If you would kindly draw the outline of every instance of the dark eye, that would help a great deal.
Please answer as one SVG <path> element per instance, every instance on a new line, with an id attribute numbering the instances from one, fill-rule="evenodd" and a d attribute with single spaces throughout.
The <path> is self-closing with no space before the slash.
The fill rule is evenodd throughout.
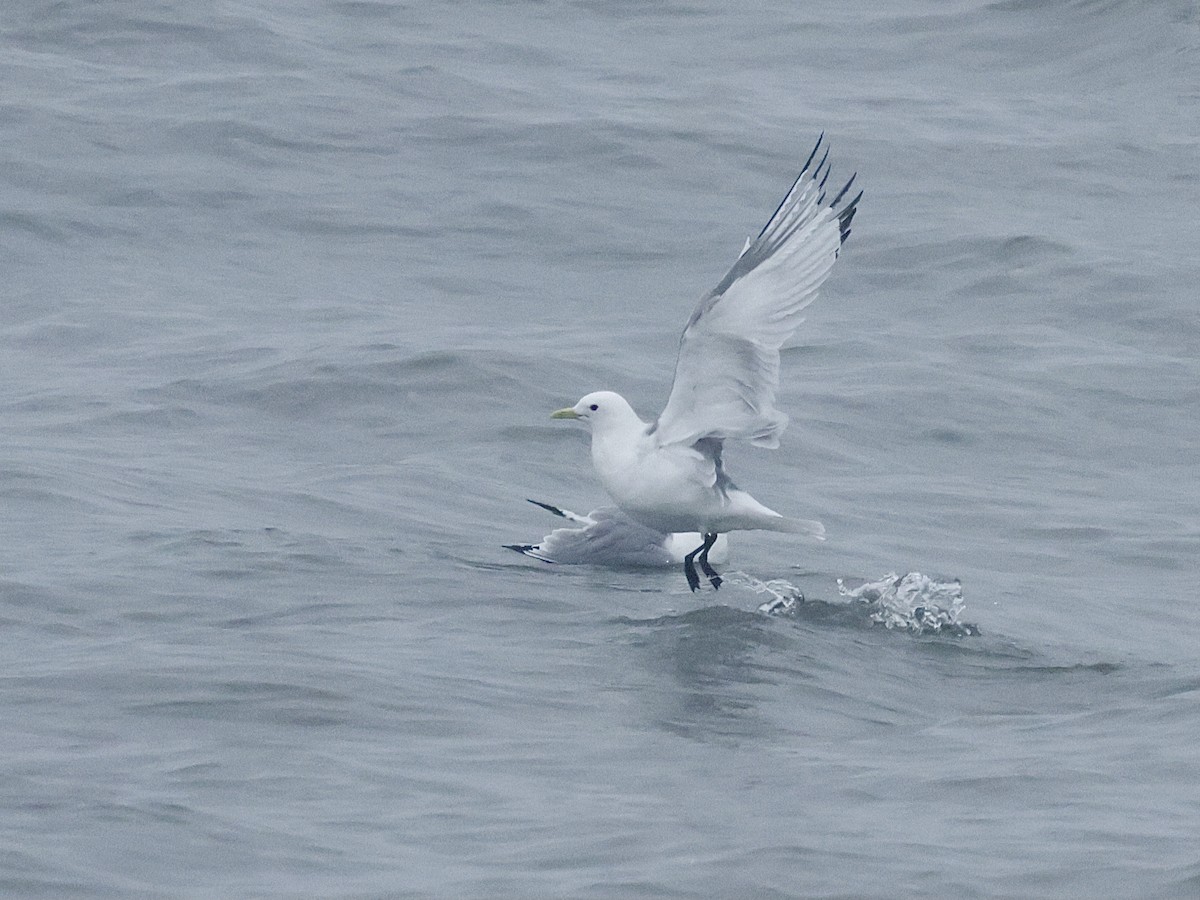
<path id="1" fill-rule="evenodd" d="M 596 404 L 591 404 L 588 408 L 592 411 L 597 411 L 598 409 L 598 405 Z"/>

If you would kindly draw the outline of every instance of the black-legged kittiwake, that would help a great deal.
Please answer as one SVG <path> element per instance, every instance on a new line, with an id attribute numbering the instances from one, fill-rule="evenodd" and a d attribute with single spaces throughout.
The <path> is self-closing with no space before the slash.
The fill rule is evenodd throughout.
<path id="1" fill-rule="evenodd" d="M 825 530 L 819 522 L 785 518 L 736 487 L 723 467 L 722 450 L 726 439 L 741 439 L 759 447 L 776 448 L 789 418 L 775 408 L 780 366 L 780 349 L 803 320 L 801 312 L 813 301 L 832 268 L 848 235 L 862 192 L 844 202 L 855 177 L 827 202 L 828 152 L 814 165 L 823 142 L 823 134 L 795 182 L 757 238 L 749 242 L 718 286 L 699 301 L 682 334 L 672 388 L 664 409 L 654 422 L 644 422 L 621 395 L 608 391 L 589 393 L 571 407 L 554 412 L 552 418 L 582 419 L 592 427 L 591 456 L 600 481 L 620 509 L 635 521 L 660 533 L 697 532 L 704 537 L 684 558 L 685 575 L 693 592 L 699 585 L 694 559 L 716 589 L 722 581 L 708 559 L 720 532 L 757 529 L 806 534 L 821 539 Z"/>
<path id="2" fill-rule="evenodd" d="M 597 565 L 618 568 L 677 566 L 703 538 L 699 533 L 662 533 L 635 521 L 615 506 L 601 507 L 584 516 L 549 504 L 529 499 L 534 504 L 573 524 L 555 529 L 536 543 L 503 545 L 524 555 L 547 563 Z M 722 535 L 710 552 L 712 561 L 724 562 L 727 554 L 727 539 Z"/>

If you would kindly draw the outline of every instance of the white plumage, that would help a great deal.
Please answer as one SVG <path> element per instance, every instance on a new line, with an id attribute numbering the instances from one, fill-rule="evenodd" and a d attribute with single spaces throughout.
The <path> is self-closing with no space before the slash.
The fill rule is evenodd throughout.
<path id="1" fill-rule="evenodd" d="M 685 555 L 702 542 L 703 536 L 696 532 L 664 534 L 635 521 L 615 506 L 602 507 L 584 515 L 534 500 L 527 501 L 550 512 L 572 524 L 553 530 L 536 543 L 504 545 L 510 549 L 546 563 L 577 565 L 581 564 L 623 568 L 675 566 L 683 562 Z M 723 534 L 712 549 L 711 558 L 713 562 L 723 562 L 727 552 L 727 540 Z"/>
<path id="2" fill-rule="evenodd" d="M 672 388 L 664 409 L 653 424 L 643 421 L 620 395 L 606 390 L 585 395 L 575 406 L 555 412 L 552 417 L 582 419 L 592 427 L 592 462 L 606 490 L 629 517 L 659 532 L 700 532 L 704 541 L 684 559 L 689 584 L 694 591 L 699 585 L 692 560 L 696 557 L 715 588 L 722 582 L 707 560 L 718 533 L 736 530 L 763 529 L 823 536 L 821 523 L 785 518 L 736 487 L 723 469 L 723 441 L 738 438 L 766 448 L 776 448 L 789 418 L 775 407 L 780 371 L 780 349 L 803 320 L 801 313 L 814 299 L 835 263 L 863 193 L 843 204 L 854 177 L 827 203 L 828 151 L 814 166 L 822 135 L 796 181 L 756 239 L 749 242 L 719 285 L 699 302 L 682 333 Z"/>

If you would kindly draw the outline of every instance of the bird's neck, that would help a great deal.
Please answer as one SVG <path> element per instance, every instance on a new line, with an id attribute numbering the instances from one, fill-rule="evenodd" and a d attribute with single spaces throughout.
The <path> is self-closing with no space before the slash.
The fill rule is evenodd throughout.
<path id="1" fill-rule="evenodd" d="M 649 425 L 632 413 L 627 419 L 606 422 L 603 428 L 593 429 L 591 444 L 591 454 L 596 471 L 607 485 L 612 474 L 626 470 L 635 463 L 644 451 L 645 443 L 648 439 Z"/>

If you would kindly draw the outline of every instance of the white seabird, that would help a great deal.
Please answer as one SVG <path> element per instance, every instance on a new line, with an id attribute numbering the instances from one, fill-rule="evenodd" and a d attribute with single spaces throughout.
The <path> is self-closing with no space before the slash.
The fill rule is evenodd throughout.
<path id="1" fill-rule="evenodd" d="M 718 286 L 700 300 L 682 333 L 672 388 L 665 407 L 654 422 L 644 422 L 623 397 L 608 390 L 588 394 L 571 407 L 553 412 L 552 418 L 581 419 L 592 427 L 591 458 L 603 486 L 622 511 L 637 522 L 661 533 L 698 532 L 703 540 L 684 557 L 685 575 L 693 592 L 700 587 L 694 559 L 716 590 L 722 581 L 708 558 L 720 532 L 757 529 L 806 534 L 823 540 L 824 528 L 819 522 L 785 518 L 735 486 L 722 465 L 723 441 L 736 438 L 761 447 L 776 449 L 789 418 L 774 407 L 779 382 L 780 350 L 804 319 L 800 314 L 816 297 L 848 235 L 862 192 L 843 204 L 854 177 L 827 203 L 825 184 L 829 174 L 828 152 L 813 166 L 823 142 L 823 133 L 792 187 L 755 240 L 749 242 Z"/>
<path id="2" fill-rule="evenodd" d="M 678 565 L 704 538 L 699 532 L 665 534 L 638 523 L 615 506 L 601 507 L 584 516 L 552 505 L 529 499 L 534 504 L 577 526 L 556 528 L 535 544 L 512 544 L 505 547 L 546 563 L 598 565 L 619 568 L 662 567 Z M 727 539 L 723 534 L 710 550 L 710 561 L 724 563 L 727 553 Z"/>

